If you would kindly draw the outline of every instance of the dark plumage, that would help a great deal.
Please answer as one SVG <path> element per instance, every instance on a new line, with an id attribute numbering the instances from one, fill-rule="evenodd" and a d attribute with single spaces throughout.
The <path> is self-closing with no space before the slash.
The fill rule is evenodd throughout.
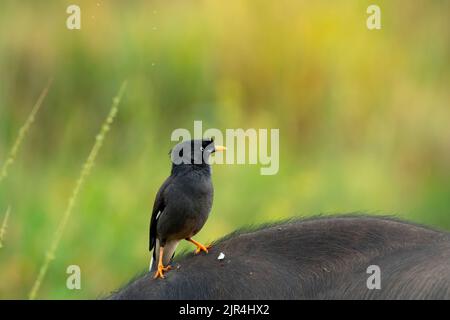
<path id="1" fill-rule="evenodd" d="M 221 151 L 226 148 L 219 146 L 215 146 L 212 138 L 204 140 L 191 140 L 177 144 L 170 153 L 172 162 L 171 174 L 160 188 L 156 196 L 151 218 L 149 237 L 149 250 L 153 252 L 150 270 L 156 270 L 155 277 L 164 277 L 163 272 L 171 268 L 167 266 L 170 262 L 179 242 L 184 239 L 194 243 L 197 247 L 197 253 L 201 251 L 208 252 L 209 249 L 191 238 L 198 233 L 205 223 L 209 215 L 213 201 L 213 185 L 211 179 L 211 170 L 209 162 L 210 155 L 216 151 Z M 158 265 L 152 266 L 157 261 Z"/>
<path id="2" fill-rule="evenodd" d="M 189 253 L 175 261 L 180 266 L 164 281 L 149 281 L 149 275 L 141 276 L 109 298 L 114 299 L 321 299 L 450 299 L 450 234 L 389 218 L 352 215 L 293 220 L 261 228 L 237 231 L 214 244 L 210 254 L 195 258 Z M 370 275 L 366 273 L 368 265 L 378 265 L 381 270 L 381 290 L 369 290 L 365 284 Z M 225 254 L 224 260 L 217 260 L 221 251 Z"/>

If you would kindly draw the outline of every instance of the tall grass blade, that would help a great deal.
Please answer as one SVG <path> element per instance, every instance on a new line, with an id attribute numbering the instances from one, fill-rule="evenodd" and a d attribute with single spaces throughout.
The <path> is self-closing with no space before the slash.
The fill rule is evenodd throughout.
<path id="1" fill-rule="evenodd" d="M 93 166 L 98 153 L 103 143 L 103 141 L 118 111 L 118 107 L 126 87 L 126 81 L 121 86 L 118 93 L 114 99 L 108 116 L 103 124 L 89 155 L 82 168 L 81 173 L 77 181 L 65 211 L 55 233 L 50 247 L 45 256 L 45 258 L 38 275 L 29 294 L 29 299 L 34 300 L 49 268 L 51 261 L 55 258 L 55 254 L 67 224 L 70 217 L 78 195 L 85 180 L 89 174 Z"/>
<path id="2" fill-rule="evenodd" d="M 2 166 L 0 170 L 0 182 L 5 179 L 8 175 L 8 169 L 14 162 L 18 152 L 20 149 L 22 143 L 35 119 L 36 115 L 40 109 L 43 102 L 48 93 L 50 87 L 53 79 L 50 79 L 40 95 L 25 123 L 20 129 L 17 137 L 10 151 L 6 160 Z"/>
<path id="3" fill-rule="evenodd" d="M 3 219 L 3 220 L 0 231 L 0 248 L 4 247 L 3 246 L 4 237 L 6 233 L 7 226 L 10 213 L 11 209 L 10 205 L 7 209 L 7 210 Z"/>

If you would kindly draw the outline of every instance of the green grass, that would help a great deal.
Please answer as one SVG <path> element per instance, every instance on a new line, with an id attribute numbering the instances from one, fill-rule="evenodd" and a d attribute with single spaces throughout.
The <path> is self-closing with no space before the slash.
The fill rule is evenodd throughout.
<path id="1" fill-rule="evenodd" d="M 3 248 L 4 245 L 3 244 L 7 228 L 9 218 L 10 214 L 11 208 L 9 205 L 8 207 L 5 214 L 4 215 L 0 229 L 0 249 Z"/>
<path id="2" fill-rule="evenodd" d="M 37 114 L 41 107 L 44 100 L 48 93 L 52 80 L 49 80 L 48 84 L 43 90 L 37 101 L 33 107 L 25 123 L 20 129 L 17 137 L 13 144 L 11 149 L 6 159 L 0 169 L 0 184 L 8 175 L 9 167 L 13 164 L 16 158 L 22 144 L 34 121 Z"/>
<path id="3" fill-rule="evenodd" d="M 58 232 L 80 176 L 80 165 L 110 106 L 105 105 L 125 77 L 129 85 L 116 118 L 88 179 L 77 196 L 56 246 L 57 250 L 36 297 L 54 299 L 95 298 L 119 287 L 148 266 L 148 224 L 155 194 L 170 171 L 169 150 L 173 145 L 169 135 L 177 128 L 192 129 L 194 120 L 203 120 L 203 128 L 280 128 L 280 172 L 274 176 L 261 176 L 257 165 L 216 165 L 213 169 L 215 196 L 212 214 L 195 240 L 208 243 L 242 226 L 291 217 L 364 211 L 373 214 L 390 214 L 450 231 L 450 107 L 450 66 L 448 59 L 450 50 L 449 1 L 379 1 L 382 11 L 382 30 L 371 32 L 365 26 L 367 2 L 361 1 L 263 1 L 257 5 L 251 0 L 212 1 L 135 1 L 128 3 L 115 0 L 105 2 L 79 1 L 82 11 L 82 31 L 70 31 L 65 28 L 65 5 L 58 2 L 18 1 L 4 0 L 0 11 L 0 169 L 6 165 L 7 177 L 0 182 L 0 213 L 4 213 L 10 204 L 13 209 L 0 253 L 0 298 L 27 298 Z M 12 153 L 22 127 L 47 80 L 52 77 L 54 81 L 34 124 L 26 130 L 16 151 Z M 68 290 L 66 268 L 73 263 L 81 267 L 81 290 Z M 181 249 L 194 250 L 190 244 L 182 244 Z"/>

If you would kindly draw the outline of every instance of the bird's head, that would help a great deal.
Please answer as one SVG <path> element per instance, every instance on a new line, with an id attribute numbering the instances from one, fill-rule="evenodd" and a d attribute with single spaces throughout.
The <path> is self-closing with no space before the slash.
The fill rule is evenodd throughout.
<path id="1" fill-rule="evenodd" d="M 173 165 L 209 165 L 209 156 L 215 152 L 227 150 L 224 146 L 216 146 L 212 137 L 207 139 L 201 139 L 184 141 L 177 144 L 170 152 L 171 158 Z"/>

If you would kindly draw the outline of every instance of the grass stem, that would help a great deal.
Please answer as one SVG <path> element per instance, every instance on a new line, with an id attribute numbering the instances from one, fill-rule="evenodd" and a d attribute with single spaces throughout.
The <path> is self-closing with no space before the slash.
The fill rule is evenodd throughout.
<path id="1" fill-rule="evenodd" d="M 100 130 L 99 134 L 96 136 L 96 140 L 91 150 L 89 155 L 82 168 L 81 173 L 77 181 L 65 211 L 54 235 L 51 245 L 45 256 L 45 258 L 32 288 L 29 294 L 29 299 L 34 300 L 49 268 L 51 261 L 54 260 L 56 252 L 71 214 L 76 201 L 77 197 L 86 178 L 89 174 L 99 151 L 102 146 L 104 139 L 118 111 L 118 106 L 126 87 L 126 81 L 121 86 L 118 93 L 113 100 L 112 106 L 108 115 Z"/>
<path id="2" fill-rule="evenodd" d="M 14 163 L 15 159 L 23 141 L 35 119 L 36 115 L 40 109 L 43 102 L 48 93 L 50 87 L 52 82 L 51 78 L 41 93 L 37 101 L 31 111 L 24 125 L 20 128 L 19 133 L 10 151 L 6 160 L 2 166 L 0 170 L 0 182 L 5 179 L 8 175 L 8 170 L 10 166 Z"/>
<path id="3" fill-rule="evenodd" d="M 7 210 L 3 219 L 3 220 L 0 231 L 0 250 L 3 246 L 4 237 L 6 232 L 9 217 L 11 209 L 10 205 L 7 209 Z"/>

